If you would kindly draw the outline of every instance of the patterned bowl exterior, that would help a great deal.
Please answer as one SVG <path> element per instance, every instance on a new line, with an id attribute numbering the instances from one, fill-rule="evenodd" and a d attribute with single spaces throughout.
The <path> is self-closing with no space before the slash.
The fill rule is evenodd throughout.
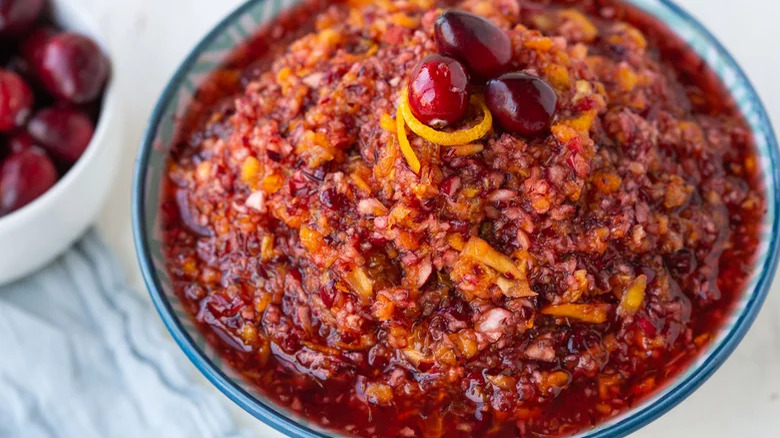
<path id="1" fill-rule="evenodd" d="M 295 437 L 327 437 L 333 434 L 270 401 L 239 375 L 209 346 L 173 291 L 163 256 L 159 209 L 161 184 L 168 154 L 177 130 L 177 122 L 191 103 L 193 94 L 208 76 L 243 42 L 273 20 L 283 11 L 297 4 L 301 0 L 250 0 L 227 17 L 196 46 L 170 81 L 154 111 L 136 163 L 132 205 L 135 242 L 140 265 L 153 302 L 173 337 L 197 368 L 228 397 L 255 417 L 287 435 Z M 774 276 L 778 254 L 778 182 L 780 178 L 777 142 L 765 110 L 755 90 L 730 54 L 707 30 L 686 12 L 669 0 L 628 0 L 658 18 L 679 34 L 709 65 L 727 86 L 752 129 L 763 172 L 768 211 L 753 273 L 743 296 L 736 305 L 730 320 L 723 326 L 713 342 L 687 370 L 668 383 L 664 389 L 624 414 L 579 435 L 588 438 L 623 437 L 652 421 L 679 403 L 706 380 L 727 358 L 748 330 L 767 294 Z"/>

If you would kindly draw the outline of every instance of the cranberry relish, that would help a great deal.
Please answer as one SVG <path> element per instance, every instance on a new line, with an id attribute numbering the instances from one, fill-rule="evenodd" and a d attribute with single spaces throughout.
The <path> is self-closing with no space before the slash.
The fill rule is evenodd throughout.
<path id="1" fill-rule="evenodd" d="M 463 1 L 459 4 L 388 0 L 306 5 L 244 49 L 200 91 L 171 159 L 164 204 L 166 253 L 175 288 L 211 343 L 246 377 L 277 402 L 326 427 L 355 436 L 403 437 L 568 435 L 593 426 L 630 408 L 683 370 L 721 326 L 750 269 L 765 208 L 749 130 L 710 71 L 659 23 L 619 3 L 596 0 L 572 2 Z M 422 59 L 429 57 L 461 75 L 450 59 L 461 63 L 470 79 L 468 107 L 450 121 L 434 115 L 426 127 L 415 117 L 414 98 L 404 99 Z M 435 30 L 445 8 L 473 13 L 494 23 L 511 42 L 511 60 L 480 64 L 456 42 L 482 32 L 452 31 L 453 47 L 437 43 Z M 321 11 L 307 30 L 287 39 L 273 37 L 300 25 L 315 5 Z M 480 137 L 465 144 L 443 145 L 491 121 Z M 514 113 L 505 105 L 512 96 L 531 100 Z M 444 97 L 464 103 L 461 87 Z"/>

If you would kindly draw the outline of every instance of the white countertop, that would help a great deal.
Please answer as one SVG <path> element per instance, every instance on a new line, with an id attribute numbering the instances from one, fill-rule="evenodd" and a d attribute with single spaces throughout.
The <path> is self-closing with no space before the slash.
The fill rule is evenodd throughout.
<path id="1" fill-rule="evenodd" d="M 98 221 L 99 231 L 119 256 L 132 283 L 141 293 L 145 293 L 135 258 L 130 225 L 130 183 L 135 154 L 152 107 L 168 79 L 190 49 L 222 17 L 239 4 L 242 0 L 79 0 L 92 6 L 113 50 L 118 93 L 124 98 L 123 114 L 126 136 L 120 140 L 124 145 L 124 163 L 117 177 L 111 196 Z M 775 281 L 766 304 L 747 336 L 723 367 L 696 392 L 675 409 L 632 436 L 641 437 L 731 438 L 739 436 L 765 438 L 780 436 L 780 281 Z M 703 22 L 732 52 L 751 78 L 768 108 L 775 127 L 780 127 L 780 51 L 777 47 L 780 36 L 780 0 L 677 0 Z M 281 437 L 224 398 L 240 424 L 261 437 Z M 203 386 L 216 390 L 203 380 Z"/>

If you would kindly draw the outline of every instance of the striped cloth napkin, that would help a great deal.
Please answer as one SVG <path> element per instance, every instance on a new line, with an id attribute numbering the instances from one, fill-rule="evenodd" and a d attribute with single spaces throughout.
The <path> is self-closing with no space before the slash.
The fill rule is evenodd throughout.
<path id="1" fill-rule="evenodd" d="M 94 232 L 90 232 L 66 254 L 37 274 L 20 282 L 0 288 L 0 438 L 77 438 L 154 437 L 177 438 L 219 437 L 230 438 L 249 437 L 248 433 L 237 430 L 224 404 L 227 400 L 210 392 L 196 381 L 193 369 L 164 331 L 150 305 L 141 295 L 127 287 L 116 259 Z"/>

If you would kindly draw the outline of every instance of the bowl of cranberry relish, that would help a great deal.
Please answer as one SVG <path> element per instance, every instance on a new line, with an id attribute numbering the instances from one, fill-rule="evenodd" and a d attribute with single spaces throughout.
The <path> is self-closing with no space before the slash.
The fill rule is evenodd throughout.
<path id="1" fill-rule="evenodd" d="M 702 26 L 672 3 L 663 0 L 607 1 L 315 1 L 249 2 L 230 15 L 193 50 L 165 91 L 154 114 L 138 160 L 134 191 L 134 228 L 140 264 L 159 313 L 181 348 L 212 383 L 251 414 L 289 436 L 425 437 L 622 436 L 652 421 L 690 394 L 724 361 L 745 333 L 762 304 L 774 274 L 777 255 L 778 155 L 776 140 L 758 96 L 732 58 Z"/>
<path id="2" fill-rule="evenodd" d="M 0 5 L 0 242 L 0 284 L 15 280 L 41 267 L 67 248 L 85 230 L 97 213 L 108 189 L 118 160 L 118 141 L 106 142 L 107 134 L 118 135 L 116 127 L 108 128 L 115 110 L 109 81 L 110 64 L 100 37 L 83 6 L 72 0 L 1 0 Z"/>

